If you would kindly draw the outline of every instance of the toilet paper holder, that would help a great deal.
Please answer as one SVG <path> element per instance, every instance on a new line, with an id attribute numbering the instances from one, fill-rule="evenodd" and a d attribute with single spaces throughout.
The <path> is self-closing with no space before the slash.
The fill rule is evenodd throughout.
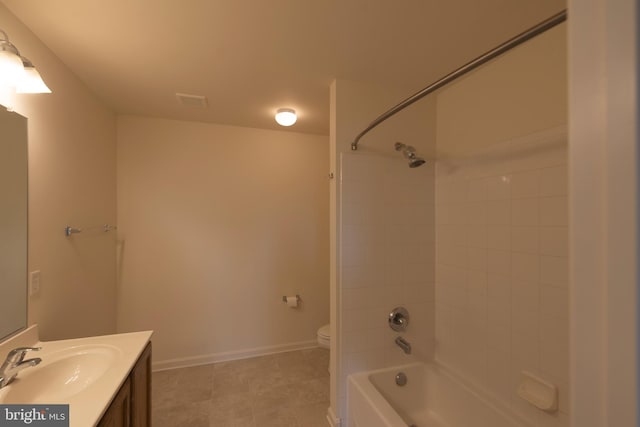
<path id="1" fill-rule="evenodd" d="M 295 296 L 297 305 L 299 305 L 302 300 L 299 294 L 296 294 Z M 283 296 L 282 297 L 282 301 L 285 303 L 287 303 L 288 299 L 289 298 L 285 295 Z"/>

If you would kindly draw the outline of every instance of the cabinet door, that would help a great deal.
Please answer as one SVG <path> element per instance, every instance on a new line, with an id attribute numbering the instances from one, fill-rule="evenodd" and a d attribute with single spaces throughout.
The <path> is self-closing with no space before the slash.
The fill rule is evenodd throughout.
<path id="1" fill-rule="evenodd" d="M 132 427 L 151 427 L 151 343 L 149 343 L 143 352 L 132 371 L 130 376 L 131 382 L 131 413 Z"/>
<path id="2" fill-rule="evenodd" d="M 98 424 L 98 427 L 131 427 L 130 423 L 131 417 L 130 395 L 131 395 L 130 381 L 128 377 L 127 379 L 120 389 L 116 396 Z"/>

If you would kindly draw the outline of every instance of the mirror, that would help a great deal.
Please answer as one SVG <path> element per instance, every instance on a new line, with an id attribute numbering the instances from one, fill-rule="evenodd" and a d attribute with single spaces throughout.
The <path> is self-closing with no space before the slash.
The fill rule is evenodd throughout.
<path id="1" fill-rule="evenodd" d="M 27 141 L 27 119 L 14 112 L 6 111 L 0 104 L 0 268 L 0 299 L 2 303 L 0 309 L 0 340 L 26 327 L 27 321 L 27 250 L 28 164 Z"/>

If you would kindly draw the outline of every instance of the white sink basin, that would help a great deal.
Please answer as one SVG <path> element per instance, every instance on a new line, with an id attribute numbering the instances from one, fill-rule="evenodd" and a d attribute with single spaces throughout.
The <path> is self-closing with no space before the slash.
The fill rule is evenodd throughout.
<path id="1" fill-rule="evenodd" d="M 69 404 L 69 427 L 89 427 L 97 424 L 150 340 L 152 332 L 148 331 L 53 341 L 39 341 L 38 326 L 33 325 L 24 331 L 0 343 L 0 364 L 5 355 L 13 349 L 20 347 L 41 347 L 40 351 L 29 352 L 25 358 L 41 358 L 42 362 L 38 366 L 22 369 L 12 383 L 0 390 L 0 404 Z"/>
<path id="2" fill-rule="evenodd" d="M 105 345 L 80 345 L 44 355 L 42 363 L 34 367 L 27 368 L 19 373 L 17 377 L 7 388 L 3 403 L 30 403 L 47 402 L 51 403 L 66 402 L 71 397 L 83 391 L 104 375 L 119 357 L 121 353 L 116 347 Z M 31 358 L 38 356 L 38 352 L 32 352 L 27 355 Z"/>

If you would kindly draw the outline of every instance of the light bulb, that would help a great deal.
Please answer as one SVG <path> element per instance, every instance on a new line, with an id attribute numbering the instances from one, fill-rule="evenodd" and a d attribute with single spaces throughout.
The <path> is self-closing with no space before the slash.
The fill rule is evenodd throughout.
<path id="1" fill-rule="evenodd" d="M 297 116 L 295 110 L 286 108 L 282 108 L 277 110 L 275 117 L 276 122 L 282 126 L 290 126 L 294 124 L 297 120 Z"/>
<path id="2" fill-rule="evenodd" d="M 22 61 L 20 57 L 11 51 L 4 48 L 3 44 L 0 44 L 0 81 L 6 85 L 11 86 L 16 86 L 24 77 L 24 69 Z"/>

